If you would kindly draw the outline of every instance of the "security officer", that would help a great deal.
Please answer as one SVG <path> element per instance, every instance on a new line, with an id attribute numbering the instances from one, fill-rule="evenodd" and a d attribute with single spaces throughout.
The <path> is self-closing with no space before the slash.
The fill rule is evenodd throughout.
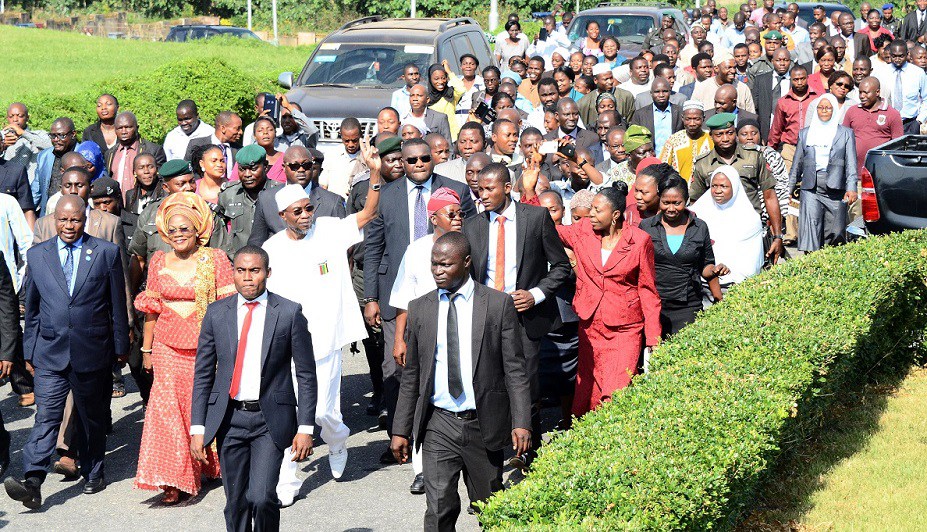
<path id="1" fill-rule="evenodd" d="M 259 144 L 251 144 L 240 149 L 235 157 L 238 167 L 239 181 L 230 184 L 219 193 L 218 200 L 218 206 L 229 226 L 229 232 L 226 242 L 225 250 L 231 258 L 237 250 L 246 245 L 251 234 L 257 199 L 260 192 L 279 188 L 279 184 L 266 178 L 267 163 L 265 150 Z"/>
<path id="2" fill-rule="evenodd" d="M 689 183 L 690 199 L 693 203 L 710 188 L 710 174 L 721 165 L 731 165 L 737 170 L 741 178 L 744 191 L 757 213 L 762 217 L 765 209 L 768 214 L 768 223 L 767 239 L 769 239 L 767 257 L 771 264 L 775 264 L 782 252 L 782 218 L 778 201 L 775 192 L 775 180 L 763 155 L 754 147 L 746 147 L 738 144 L 735 127 L 735 115 L 731 113 L 719 113 L 705 121 L 715 148 L 694 161 L 692 178 Z"/>

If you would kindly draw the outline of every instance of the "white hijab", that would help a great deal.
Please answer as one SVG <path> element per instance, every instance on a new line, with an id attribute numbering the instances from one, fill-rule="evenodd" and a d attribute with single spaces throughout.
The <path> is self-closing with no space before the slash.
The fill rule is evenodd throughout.
<path id="1" fill-rule="evenodd" d="M 721 278 L 721 284 L 737 283 L 759 272 L 763 264 L 762 222 L 743 190 L 741 179 L 736 169 L 729 165 L 719 166 L 711 175 L 710 184 L 719 174 L 727 177 L 732 186 L 732 198 L 723 204 L 718 204 L 709 191 L 701 196 L 689 209 L 708 225 L 716 261 L 729 267 L 731 273 Z"/>
<path id="2" fill-rule="evenodd" d="M 817 100 L 818 105 L 823 100 L 829 101 L 833 109 L 833 113 L 831 119 L 825 122 L 820 119 L 817 112 L 817 105 L 814 106 L 813 113 L 806 139 L 806 145 L 814 147 L 815 153 L 816 171 L 826 170 L 830 159 L 830 153 L 840 122 L 838 118 L 839 113 L 839 103 L 834 95 L 826 93 Z"/>

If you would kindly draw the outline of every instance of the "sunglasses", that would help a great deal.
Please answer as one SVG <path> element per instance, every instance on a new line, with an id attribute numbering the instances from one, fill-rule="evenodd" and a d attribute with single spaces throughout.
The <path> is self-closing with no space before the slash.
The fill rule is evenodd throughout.
<path id="1" fill-rule="evenodd" d="M 293 215 L 298 217 L 302 215 L 304 212 L 307 213 L 311 213 L 314 211 L 314 207 L 310 205 L 304 208 L 294 208 L 290 211 Z"/>
<path id="2" fill-rule="evenodd" d="M 194 233 L 194 229 L 187 227 L 182 227 L 178 228 L 168 228 L 167 233 L 170 237 L 178 233 L 184 235 L 190 235 Z"/>
<path id="3" fill-rule="evenodd" d="M 833 84 L 836 85 L 834 86 L 841 87 L 846 89 L 850 89 L 851 87 L 849 84 L 841 82 L 837 82 Z"/>
<path id="4" fill-rule="evenodd" d="M 463 219 L 463 216 L 461 211 L 450 211 L 452 212 L 444 213 L 435 213 L 445 217 L 450 220 L 458 219 Z"/>
<path id="5" fill-rule="evenodd" d="M 311 169 L 313 163 L 310 159 L 309 161 L 287 163 L 286 166 L 292 171 L 297 171 L 300 169 L 307 170 Z"/>
<path id="6" fill-rule="evenodd" d="M 405 162 L 410 165 L 413 165 L 420 161 L 423 163 L 427 163 L 431 162 L 432 158 L 430 154 L 426 154 L 418 157 L 406 157 Z"/>

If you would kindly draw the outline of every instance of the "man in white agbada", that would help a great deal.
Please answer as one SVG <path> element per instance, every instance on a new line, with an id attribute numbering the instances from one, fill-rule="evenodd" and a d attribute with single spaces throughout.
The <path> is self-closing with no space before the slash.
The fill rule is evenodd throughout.
<path id="1" fill-rule="evenodd" d="M 275 196 L 279 213 L 286 225 L 286 230 L 276 234 L 263 244 L 274 265 L 274 275 L 268 279 L 268 290 L 301 304 L 309 325 L 315 358 L 318 387 L 318 402 L 316 412 L 316 424 L 321 428 L 321 436 L 329 446 L 329 461 L 333 477 L 338 480 L 344 472 L 348 455 L 346 444 L 349 432 L 340 412 L 340 395 L 343 346 L 366 338 L 367 334 L 353 288 L 347 254 L 349 248 L 363 240 L 363 227 L 376 216 L 381 182 L 379 168 L 371 168 L 371 179 L 365 209 L 346 218 L 322 217 L 316 220 L 313 216 L 314 207 L 302 186 L 290 184 L 280 189 Z M 282 463 L 277 492 L 283 506 L 291 505 L 303 483 L 296 476 L 298 465 L 287 452 Z M 379 164 L 376 149 L 364 144 L 364 148 Z"/>
<path id="2" fill-rule="evenodd" d="M 400 367 L 405 365 L 406 346 L 404 339 L 409 302 L 430 292 L 437 288 L 431 269 L 431 253 L 434 241 L 447 232 L 458 232 L 462 230 L 463 217 L 460 205 L 460 197 L 456 192 L 446 187 L 441 187 L 433 192 L 427 204 L 427 211 L 435 233 L 423 236 L 409 244 L 402 258 L 395 282 L 390 293 L 389 304 L 397 309 L 395 342 L 392 355 Z M 421 446 L 415 446 L 412 455 L 412 463 L 415 477 L 409 491 L 414 494 L 425 494 Z"/>

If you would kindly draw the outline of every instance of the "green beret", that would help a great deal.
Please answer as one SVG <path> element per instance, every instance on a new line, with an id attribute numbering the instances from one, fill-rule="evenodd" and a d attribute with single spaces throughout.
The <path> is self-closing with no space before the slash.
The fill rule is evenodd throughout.
<path id="1" fill-rule="evenodd" d="M 767 40 L 783 40 L 783 34 L 776 30 L 770 30 L 765 34 L 764 38 Z"/>
<path id="2" fill-rule="evenodd" d="M 193 173 L 190 163 L 181 159 L 174 159 L 166 162 L 159 168 L 158 175 L 164 180 L 179 176 Z"/>
<path id="3" fill-rule="evenodd" d="M 390 137 L 382 141 L 376 145 L 378 152 L 381 157 L 401 150 L 402 139 L 398 136 Z"/>
<path id="4" fill-rule="evenodd" d="M 624 146 L 627 152 L 633 151 L 646 144 L 652 143 L 652 133 L 647 128 L 637 125 L 631 125 L 626 131 L 625 135 Z"/>
<path id="5" fill-rule="evenodd" d="M 266 150 L 256 143 L 245 146 L 238 150 L 235 156 L 235 161 L 240 165 L 247 166 L 264 161 L 266 161 Z"/>
<path id="6" fill-rule="evenodd" d="M 710 130 L 725 129 L 734 127 L 736 116 L 732 113 L 720 113 L 714 115 L 705 121 L 705 126 Z"/>

